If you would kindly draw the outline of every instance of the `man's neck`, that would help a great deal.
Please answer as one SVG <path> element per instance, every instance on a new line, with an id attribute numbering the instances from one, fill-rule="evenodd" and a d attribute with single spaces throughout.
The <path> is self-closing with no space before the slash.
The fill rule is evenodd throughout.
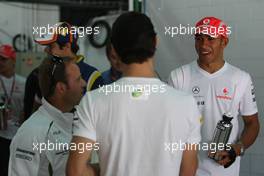
<path id="1" fill-rule="evenodd" d="M 155 77 L 157 76 L 154 70 L 153 62 L 153 58 L 151 58 L 146 61 L 140 64 L 136 63 L 128 64 L 130 65 L 125 65 L 125 69 L 123 70 L 123 74 L 121 74 L 125 77 Z"/>
<path id="2" fill-rule="evenodd" d="M 13 70 L 9 70 L 11 71 L 8 71 L 1 73 L 1 75 L 7 78 L 10 78 L 14 76 L 15 75 L 15 71 Z"/>
<path id="3" fill-rule="evenodd" d="M 121 77 L 121 73 L 113 68 L 112 66 L 110 69 L 110 75 L 112 80 L 115 81 Z"/>
<path id="4" fill-rule="evenodd" d="M 57 97 L 52 97 L 47 100 L 52 106 L 53 106 L 59 110 L 64 113 L 69 112 L 74 108 L 71 106 L 67 106 L 64 101 Z"/>
<path id="5" fill-rule="evenodd" d="M 197 62 L 200 68 L 201 68 L 207 72 L 211 74 L 215 73 L 216 72 L 222 68 L 224 66 L 225 62 L 224 60 L 220 60 L 216 62 L 208 63 L 201 62 L 198 58 Z"/>

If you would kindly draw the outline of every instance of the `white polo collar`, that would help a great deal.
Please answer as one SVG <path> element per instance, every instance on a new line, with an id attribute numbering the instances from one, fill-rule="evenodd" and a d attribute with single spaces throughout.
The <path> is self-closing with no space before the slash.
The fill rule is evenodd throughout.
<path id="1" fill-rule="evenodd" d="M 73 121 L 74 113 L 64 113 L 52 105 L 44 98 L 42 98 L 42 106 L 46 111 L 49 115 L 49 117 L 54 123 L 67 132 L 71 133 L 72 131 L 72 125 Z"/>

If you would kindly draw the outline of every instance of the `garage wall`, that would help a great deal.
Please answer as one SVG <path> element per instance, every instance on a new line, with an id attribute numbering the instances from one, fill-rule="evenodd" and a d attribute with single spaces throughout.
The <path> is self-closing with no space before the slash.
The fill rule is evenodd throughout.
<path id="1" fill-rule="evenodd" d="M 14 37 L 18 34 L 24 34 L 31 39 L 32 47 L 32 52 L 18 52 L 17 55 L 16 72 L 21 75 L 26 77 L 30 71 L 39 65 L 44 57 L 47 55 L 43 53 L 44 47 L 37 44 L 33 41 L 33 27 L 38 27 L 45 26 L 48 24 L 56 24 L 59 20 L 59 7 L 54 5 L 45 5 L 25 3 L 14 3 L 4 2 L 0 4 L 0 13 L 1 11 L 0 20 L 0 44 L 11 44 L 12 46 L 12 41 Z M 27 44 L 23 44 L 25 43 L 20 40 L 16 41 L 20 41 L 19 48 L 23 50 L 26 48 Z"/>
<path id="2" fill-rule="evenodd" d="M 43 5 L 39 4 L 21 3 L 15 3 L 3 2 L 1 3 L 0 4 L 0 9 L 1 13 L 0 18 L 0 43 L 12 43 L 12 39 L 16 34 L 23 33 L 32 38 L 33 30 L 33 26 L 44 26 L 48 24 L 53 24 L 59 21 L 59 7 L 55 5 Z"/>
<path id="3" fill-rule="evenodd" d="M 194 0 L 153 0 L 149 1 L 146 1 L 146 13 L 152 18 L 159 36 L 159 44 L 156 56 L 156 66 L 157 70 L 163 79 L 167 79 L 169 72 L 179 66 L 187 63 L 197 58 L 194 47 L 193 35 L 177 35 L 173 37 L 166 32 L 165 28 L 182 25 L 187 26 L 194 26 L 195 22 L 205 16 L 215 16 L 221 18 L 230 26 L 232 31 L 229 44 L 225 51 L 225 57 L 228 62 L 245 70 L 251 74 L 255 83 L 261 126 L 264 127 L 264 119 L 263 121 L 264 111 L 263 109 L 264 105 L 264 68 L 263 70 L 264 62 L 263 54 L 264 44 L 264 37 L 263 33 L 264 29 L 264 1 L 254 0 Z M 263 148 L 264 144 L 264 132 L 262 128 L 260 134 L 255 144 L 248 150 L 243 158 L 241 165 L 241 176 L 259 176 L 264 175 L 264 169 L 263 165 L 264 161 L 264 152 Z"/>

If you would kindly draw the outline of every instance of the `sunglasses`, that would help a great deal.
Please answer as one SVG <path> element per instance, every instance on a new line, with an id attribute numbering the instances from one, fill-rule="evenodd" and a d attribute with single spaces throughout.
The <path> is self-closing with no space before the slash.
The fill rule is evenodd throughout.
<path id="1" fill-rule="evenodd" d="M 49 94 L 50 96 L 54 91 L 54 87 L 55 89 L 56 83 L 59 81 L 56 81 L 55 76 L 56 71 L 58 67 L 64 64 L 64 62 L 63 58 L 57 56 L 53 56 L 50 58 L 53 64 L 53 66 L 51 72 L 51 77 L 50 81 Z"/>
<path id="2" fill-rule="evenodd" d="M 54 74 L 56 69 L 58 65 L 63 64 L 63 58 L 57 56 L 53 56 L 51 59 L 53 63 L 53 68 L 52 69 L 51 76 L 54 77 Z"/>

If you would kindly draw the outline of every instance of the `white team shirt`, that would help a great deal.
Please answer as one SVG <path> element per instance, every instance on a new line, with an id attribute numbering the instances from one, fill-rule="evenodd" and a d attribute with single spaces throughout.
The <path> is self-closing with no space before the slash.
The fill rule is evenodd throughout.
<path id="1" fill-rule="evenodd" d="M 179 171 L 182 157 L 182 150 L 172 151 L 165 148 L 165 143 L 174 143 L 178 142 L 187 143 L 199 143 L 200 139 L 200 115 L 193 97 L 183 92 L 177 91 L 155 78 L 144 78 L 124 77 L 116 82 L 91 92 L 86 93 L 77 109 L 77 114 L 79 121 L 74 122 L 73 135 L 87 138 L 99 143 L 99 155 L 101 175 L 108 176 L 167 176 L 172 176 L 179 175 Z M 141 94 L 136 91 L 124 91 L 126 85 L 132 85 L 135 87 L 146 87 Z M 153 91 L 148 95 L 148 87 L 159 87 L 159 93 L 152 93 L 158 91 Z M 107 86 L 108 91 L 112 88 L 112 93 L 104 94 Z"/>
<path id="2" fill-rule="evenodd" d="M 249 74 L 225 62 L 224 66 L 216 72 L 211 74 L 200 68 L 196 61 L 176 69 L 172 71 L 168 80 L 168 83 L 177 89 L 191 93 L 192 93 L 196 100 L 204 122 L 202 126 L 202 142 L 210 143 L 212 139 L 217 122 L 222 119 L 222 115 L 225 113 L 231 112 L 234 118 L 231 122 L 233 124 L 233 128 L 229 140 L 230 143 L 234 143 L 238 140 L 239 134 L 238 118 L 241 116 L 245 116 L 252 115 L 258 112 L 255 97 L 254 87 Z M 236 161 L 230 167 L 226 169 L 207 157 L 207 151 L 201 151 L 199 164 L 198 175 L 205 176 L 238 176 L 239 174 L 240 157 L 237 157 Z"/>
<path id="3" fill-rule="evenodd" d="M 64 176 L 65 174 L 66 164 L 68 157 L 69 150 L 68 152 L 67 144 L 70 144 L 72 137 L 72 131 L 73 113 L 63 113 L 50 104 L 43 98 L 42 101 L 42 105 L 36 112 L 32 114 L 30 118 L 24 122 L 13 139 L 10 146 L 9 176 L 46 176 L 50 174 L 49 167 L 52 172 L 54 176 Z"/>
<path id="4" fill-rule="evenodd" d="M 7 139 L 12 139 L 16 132 L 19 126 L 18 122 L 22 116 L 23 108 L 23 103 L 25 84 L 25 78 L 21 76 L 16 74 L 15 77 L 15 84 L 14 89 L 11 100 L 11 113 L 10 118 L 7 123 L 8 128 L 6 129 L 8 130 L 0 130 L 0 136 Z M 3 81 L 5 87 L 8 94 L 9 97 L 10 95 L 14 77 L 8 78 L 5 77 L 0 75 L 0 76 Z M 3 89 L 1 82 L 0 85 L 0 102 L 4 102 L 5 93 L 4 88 Z"/>

